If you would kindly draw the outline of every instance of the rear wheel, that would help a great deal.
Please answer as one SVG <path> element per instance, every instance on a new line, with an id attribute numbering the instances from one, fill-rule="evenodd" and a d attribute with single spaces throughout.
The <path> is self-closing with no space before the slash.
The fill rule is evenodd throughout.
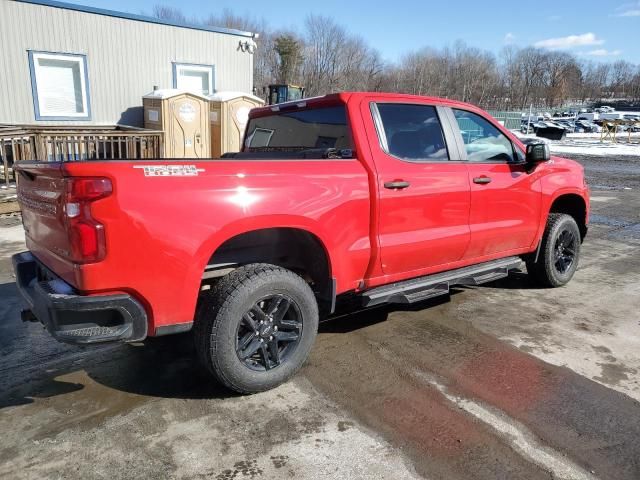
<path id="1" fill-rule="evenodd" d="M 197 311 L 194 330 L 195 341 L 200 359 L 216 378 L 229 388 L 241 393 L 252 393 L 270 389 L 284 382 L 297 372 L 308 356 L 316 336 L 318 324 L 318 309 L 314 293 L 303 279 L 291 271 L 268 264 L 251 264 L 239 268 L 219 280 L 211 290 L 202 292 Z"/>
<path id="2" fill-rule="evenodd" d="M 537 261 L 530 260 L 526 262 L 528 273 L 544 286 L 557 287 L 564 285 L 570 281 L 576 271 L 579 259 L 581 243 L 580 231 L 573 217 L 567 214 L 553 213 L 549 215 Z"/>

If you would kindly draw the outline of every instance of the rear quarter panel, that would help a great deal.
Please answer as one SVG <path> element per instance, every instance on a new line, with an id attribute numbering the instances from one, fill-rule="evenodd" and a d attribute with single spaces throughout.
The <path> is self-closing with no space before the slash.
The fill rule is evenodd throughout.
<path id="1" fill-rule="evenodd" d="M 108 257 L 100 263 L 85 265 L 76 277 L 76 286 L 87 293 L 116 290 L 132 292 L 145 303 L 151 317 L 150 331 L 159 326 L 192 321 L 203 271 L 212 254 L 226 240 L 244 232 L 263 228 L 288 227 L 304 229 L 317 236 L 325 247 L 339 292 L 353 289 L 364 275 L 369 259 L 369 187 L 366 172 L 358 160 L 242 161 L 213 160 L 209 161 L 93 162 L 67 164 L 66 174 L 110 177 L 114 186 L 114 195 L 93 204 L 91 213 L 105 225 Z M 144 165 L 194 165 L 198 170 L 197 176 L 146 176 Z"/>

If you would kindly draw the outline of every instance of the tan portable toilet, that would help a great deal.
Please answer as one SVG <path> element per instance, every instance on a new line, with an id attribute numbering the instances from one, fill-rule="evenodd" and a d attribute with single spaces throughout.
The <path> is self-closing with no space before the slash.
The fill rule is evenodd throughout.
<path id="1" fill-rule="evenodd" d="M 144 128 L 163 131 L 163 158 L 208 158 L 211 150 L 210 146 L 209 105 L 206 97 L 194 93 L 176 89 L 157 89 L 143 97 L 144 117 Z"/>
<path id="2" fill-rule="evenodd" d="M 228 152 L 237 152 L 241 150 L 243 138 L 250 110 L 264 105 L 265 101 L 251 94 L 239 92 L 218 92 L 209 96 L 209 102 L 211 130 L 211 156 L 216 159 Z"/>

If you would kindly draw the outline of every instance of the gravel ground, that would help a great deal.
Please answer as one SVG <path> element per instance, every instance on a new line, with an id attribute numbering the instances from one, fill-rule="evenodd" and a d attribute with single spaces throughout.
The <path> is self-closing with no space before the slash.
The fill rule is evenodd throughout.
<path id="1" fill-rule="evenodd" d="M 573 159 L 578 161 L 584 165 L 588 183 L 595 190 L 602 190 L 611 189 L 618 190 L 626 188 L 640 189 L 640 147 L 638 156 L 628 156 L 628 155 L 609 157 L 603 157 L 573 154 L 565 154 L 564 157 Z"/>
<path id="2" fill-rule="evenodd" d="M 564 288 L 549 290 L 534 289 L 524 272 L 482 287 L 458 289 L 451 296 L 410 308 L 380 308 L 322 323 L 317 343 L 306 366 L 294 380 L 272 391 L 247 397 L 234 396 L 213 383 L 196 364 L 189 335 L 163 338 L 140 345 L 110 345 L 87 349 L 56 344 L 36 325 L 19 322 L 20 304 L 10 270 L 9 255 L 24 248 L 22 231 L 14 222 L 0 228 L 0 432 L 0 478 L 212 478 L 216 479 L 269 478 L 391 478 L 494 479 L 499 478 L 640 479 L 640 253 L 640 160 L 573 156 L 584 165 L 592 191 L 592 222 L 575 279 Z"/>

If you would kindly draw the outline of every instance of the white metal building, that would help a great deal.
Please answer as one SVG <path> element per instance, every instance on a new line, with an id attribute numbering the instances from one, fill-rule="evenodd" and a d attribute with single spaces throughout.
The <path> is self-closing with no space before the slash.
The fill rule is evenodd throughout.
<path id="1" fill-rule="evenodd" d="M 141 16 L 53 1 L 39 0 L 0 0 L 0 124 L 143 125 L 142 96 L 156 87 L 189 89 L 205 95 L 219 91 L 230 90 L 251 93 L 253 85 L 253 57 L 254 35 L 249 32 L 177 23 Z"/>

